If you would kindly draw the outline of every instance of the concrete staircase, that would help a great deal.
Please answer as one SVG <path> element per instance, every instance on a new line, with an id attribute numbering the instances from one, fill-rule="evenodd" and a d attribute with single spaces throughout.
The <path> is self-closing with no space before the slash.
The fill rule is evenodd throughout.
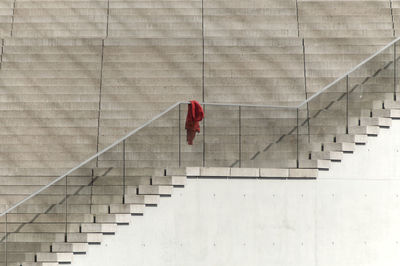
<path id="1" fill-rule="evenodd" d="M 182 187 L 185 183 L 185 175 L 164 176 L 164 169 L 126 169 L 127 176 L 124 180 L 125 187 L 122 183 L 121 172 L 115 169 L 104 169 L 98 168 L 93 170 L 91 177 L 77 173 L 68 177 L 67 187 L 64 180 L 55 184 L 23 204 L 6 216 L 1 217 L 1 232 L 3 250 L 7 250 L 7 260 L 5 254 L 1 254 L 2 261 L 10 265 L 54 265 L 60 263 L 70 263 L 74 254 L 84 254 L 87 250 L 88 244 L 100 244 L 104 234 L 115 234 L 118 225 L 129 225 L 131 215 L 139 216 L 143 215 L 146 206 L 157 206 L 161 197 L 171 196 L 174 187 Z M 17 194 L 23 196 L 21 189 L 14 185 L 8 184 L 1 187 L 7 189 L 7 194 L 12 195 Z M 39 186 L 33 177 L 30 181 L 36 185 L 25 185 L 25 197 Z M 183 173 L 178 169 L 174 170 L 170 169 L 167 173 Z"/>
<path id="2" fill-rule="evenodd" d="M 173 187 L 184 187 L 186 177 L 197 178 L 248 178 L 259 179 L 268 178 L 291 179 L 318 178 L 318 170 L 328 170 L 331 162 L 339 162 L 343 153 L 353 152 L 356 144 L 366 144 L 369 136 L 376 137 L 379 133 L 379 127 L 390 127 L 392 119 L 400 118 L 400 103 L 392 100 L 378 100 L 373 102 L 372 108 L 363 110 L 360 118 L 350 117 L 350 134 L 317 134 L 308 146 L 304 144 L 304 154 L 308 153 L 308 157 L 299 161 L 301 167 L 291 166 L 272 168 L 230 168 L 190 167 L 186 169 L 128 168 L 122 169 L 119 163 L 107 156 L 99 160 L 98 164 L 104 166 L 110 163 L 118 167 L 94 168 L 89 173 L 83 168 L 56 183 L 23 204 L 2 218 L 3 234 L 7 240 L 3 241 L 7 256 L 7 265 L 52 265 L 71 262 L 74 254 L 86 253 L 88 244 L 100 244 L 104 234 L 115 234 L 118 225 L 129 225 L 131 215 L 142 215 L 146 206 L 156 206 L 160 198 L 173 195 Z M 10 199 L 15 199 L 15 195 L 19 195 L 21 199 L 29 195 L 48 180 L 31 178 L 29 182 L 33 185 L 25 185 L 27 180 L 19 179 L 25 184 L 22 192 L 17 180 L 3 179 L 3 194 L 10 195 Z M 258 157 L 256 161 L 268 166 L 268 161 L 261 162 Z M 2 200 L 8 199 L 2 196 Z"/>
<path id="3" fill-rule="evenodd" d="M 296 106 L 398 35 L 399 1 L 203 1 L 73 1 L 9 1 L 0 2 L 1 71 L 0 75 L 0 204 L 3 211 L 52 181 L 56 177 L 112 143 L 177 101 L 203 98 L 207 102 L 266 104 Z M 86 253 L 88 244 L 100 243 L 104 234 L 115 234 L 118 225 L 130 223 L 130 215 L 142 215 L 146 206 L 156 206 L 161 197 L 170 196 L 176 186 L 183 186 L 186 177 L 255 178 L 318 178 L 318 170 L 328 170 L 331 164 L 342 160 L 343 153 L 353 152 L 355 145 L 366 144 L 369 136 L 378 136 L 380 127 L 390 127 L 392 119 L 400 118 L 400 103 L 393 100 L 393 65 L 385 65 L 393 59 L 388 50 L 372 61 L 362 70 L 349 76 L 349 120 L 344 109 L 346 86 L 342 81 L 299 111 L 300 127 L 296 110 L 278 110 L 271 108 L 206 106 L 206 119 L 201 127 L 207 133 L 198 135 L 192 147 L 186 146 L 184 125 L 186 105 L 173 109 L 159 120 L 97 159 L 92 161 L 14 210 L 0 221 L 0 265 L 52 265 L 71 262 L 73 254 Z M 207 168 L 182 169 L 203 164 Z"/>

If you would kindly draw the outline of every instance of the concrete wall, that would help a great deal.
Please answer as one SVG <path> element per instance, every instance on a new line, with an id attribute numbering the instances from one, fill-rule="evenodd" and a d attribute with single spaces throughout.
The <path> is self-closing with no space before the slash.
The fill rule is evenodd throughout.
<path id="1" fill-rule="evenodd" d="M 203 11 L 201 1 L 175 1 L 155 0 L 144 2 L 131 0 L 113 1 L 78 1 L 71 3 L 64 1 L 14 1 L 8 0 L 0 5 L 0 37 L 4 38 L 1 58 L 0 85 L 0 135 L 0 176 L 59 175 L 146 121 L 176 101 L 203 98 L 209 102 L 231 102 L 288 105 L 296 105 L 391 40 L 395 31 L 389 1 L 353 1 L 348 4 L 342 1 L 317 1 L 273 0 L 231 1 L 205 0 Z M 165 132 L 169 130 L 176 136 L 177 129 L 163 128 Z M 355 17 L 348 11 L 361 10 Z M 203 76 L 203 36 L 204 40 L 204 81 Z M 258 150 L 252 142 L 251 154 Z M 234 113 L 230 112 L 223 119 L 228 120 Z M 364 22 L 374 17 L 374 24 Z M 220 148 L 217 152 L 232 153 Z M 165 125 L 172 124 L 164 120 Z"/>
<path id="2" fill-rule="evenodd" d="M 370 138 L 367 146 L 358 146 L 355 154 L 346 154 L 344 161 L 333 166 L 329 172 L 320 173 L 320 178 L 314 181 L 262 180 L 190 179 L 185 189 L 176 189 L 175 194 L 171 199 L 165 197 L 158 208 L 153 208 L 143 217 L 133 217 L 133 226 L 121 228 L 116 237 L 110 237 L 103 246 L 91 246 L 87 256 L 78 257 L 72 265 L 146 265 L 305 265 L 334 266 L 341 265 L 378 266 L 382 265 L 395 266 L 400 259 L 400 230 L 399 226 L 400 196 L 400 173 L 398 163 L 400 159 L 400 122 L 395 120 L 391 130 L 386 130 L 377 138 Z"/>

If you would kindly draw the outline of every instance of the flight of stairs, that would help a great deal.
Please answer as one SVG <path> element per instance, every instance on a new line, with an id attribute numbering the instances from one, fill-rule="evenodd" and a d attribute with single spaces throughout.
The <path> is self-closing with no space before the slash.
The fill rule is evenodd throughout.
<path id="1" fill-rule="evenodd" d="M 306 1 L 302 0 L 234 1 L 205 1 L 202 11 L 202 1 L 118 0 L 57 1 L 5 0 L 0 3 L 1 68 L 0 73 L 0 203 L 2 211 L 49 183 L 56 177 L 112 143 L 177 101 L 203 98 L 208 102 L 271 104 L 295 106 L 390 41 L 399 34 L 399 1 Z M 43 265 L 53 265 L 70 262 L 74 253 L 86 253 L 88 243 L 100 243 L 103 235 L 115 233 L 118 224 L 128 224 L 131 215 L 143 215 L 144 207 L 157 205 L 160 197 L 172 195 L 173 186 L 182 186 L 186 177 L 317 178 L 318 170 L 328 170 L 331 164 L 341 160 L 344 152 L 354 152 L 356 144 L 366 144 L 369 136 L 379 135 L 379 127 L 389 127 L 392 118 L 400 118 L 400 103 L 393 101 L 393 85 L 390 75 L 391 66 L 372 79 L 374 72 L 392 59 L 389 52 L 376 59 L 366 68 L 350 77 L 350 85 L 358 84 L 368 77 L 368 83 L 356 89 L 350 96 L 349 135 L 346 131 L 343 93 L 347 92 L 342 82 L 300 110 L 301 126 L 297 137 L 297 111 L 268 108 L 206 106 L 206 118 L 193 146 L 186 146 L 184 125 L 187 107 L 183 104 L 126 141 L 125 148 L 121 145 L 69 175 L 67 192 L 63 180 L 27 202 L 7 216 L 7 229 L 4 216 L 0 226 L 0 236 L 8 235 L 0 244 L 0 265 Z M 207 168 L 188 168 L 188 174 L 183 167 L 203 165 Z M 123 163 L 127 167 L 124 180 L 123 175 Z M 126 148 L 126 157 L 124 163 L 122 153 Z M 307 114 L 313 118 L 306 123 Z"/>
<path id="2" fill-rule="evenodd" d="M 356 144 L 366 144 L 369 136 L 378 137 L 380 127 L 390 127 L 392 119 L 400 119 L 400 103 L 392 100 L 374 101 L 371 109 L 364 109 L 358 121 L 351 118 L 351 134 L 342 134 L 324 135 L 326 140 L 320 145 L 315 142 L 311 144 L 313 150 L 308 150 L 311 160 L 304 160 L 301 168 L 292 167 L 270 168 L 266 167 L 260 168 L 195 167 L 162 169 L 150 168 L 125 168 L 125 180 L 123 169 L 119 167 L 94 168 L 90 171 L 80 169 L 26 202 L 7 215 L 7 229 L 5 225 L 5 216 L 2 221 L 2 231 L 7 233 L 7 241 L 3 244 L 7 254 L 7 265 L 54 265 L 58 263 L 67 263 L 71 261 L 74 254 L 86 253 L 88 244 L 99 244 L 103 234 L 115 234 L 118 225 L 125 225 L 129 223 L 131 215 L 142 215 L 146 206 L 156 206 L 159 202 L 160 197 L 167 197 L 173 194 L 174 187 L 184 187 L 186 177 L 195 178 L 246 178 L 261 179 L 266 178 L 293 179 L 318 178 L 318 170 L 328 170 L 331 162 L 341 161 L 343 153 L 354 152 Z M 16 180 L 3 179 L 5 193 L 14 196 L 21 193 L 20 186 L 13 184 Z M 32 178 L 30 186 L 24 186 L 26 194 L 20 196 L 27 196 L 39 187 L 49 181 Z M 108 162 L 117 165 L 115 161 L 109 162 L 104 158 L 99 164 L 104 165 Z"/>
<path id="3" fill-rule="evenodd" d="M 163 169 L 142 169 L 130 168 L 126 169 L 127 175 L 123 182 L 120 169 L 107 168 L 109 169 L 97 168 L 92 170 L 92 175 L 85 176 L 78 172 L 67 177 L 68 182 L 66 187 L 65 179 L 55 184 L 23 204 L 6 216 L 2 217 L 0 230 L 2 250 L 7 251 L 7 265 L 55 265 L 59 263 L 70 263 L 74 254 L 84 254 L 87 250 L 89 244 L 100 244 L 104 234 L 115 234 L 119 225 L 128 225 L 131 221 L 131 216 L 140 216 L 144 214 L 146 207 L 156 207 L 162 197 L 167 197 L 171 196 L 175 187 L 183 187 L 185 183 L 184 169 L 169 169 L 167 174 Z M 10 184 L 2 187 L 7 189 L 7 195 L 23 194 L 19 186 Z M 31 178 L 31 186 L 25 185 L 26 197 L 30 194 L 29 190 L 37 189 L 39 179 Z M 5 265 L 6 258 L 4 252 L 0 254 L 2 263 L 0 265 Z M 174 173 L 178 175 L 163 175 Z M 1 180 L 5 183 L 11 180 Z"/>

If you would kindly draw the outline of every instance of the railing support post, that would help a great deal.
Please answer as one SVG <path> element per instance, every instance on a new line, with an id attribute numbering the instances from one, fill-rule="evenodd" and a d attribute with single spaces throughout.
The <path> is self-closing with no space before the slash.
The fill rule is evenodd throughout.
<path id="1" fill-rule="evenodd" d="M 178 131 L 179 129 L 178 136 L 178 166 L 180 169 L 181 165 L 181 104 L 179 104 L 178 107 Z"/>
<path id="2" fill-rule="evenodd" d="M 123 144 L 123 204 L 125 204 L 126 187 L 126 142 L 124 139 Z"/>
<path id="3" fill-rule="evenodd" d="M 238 141 L 239 147 L 239 168 L 243 167 L 242 166 L 242 137 L 241 128 L 242 130 L 241 123 L 241 106 L 239 106 L 238 120 L 239 132 L 239 141 L 238 139 L 239 143 Z"/>
<path id="4" fill-rule="evenodd" d="M 202 166 L 205 167 L 206 165 L 206 149 L 205 145 L 206 131 L 206 117 L 204 117 L 203 122 L 203 143 L 202 160 Z M 204 113 L 206 110 L 206 105 L 203 105 Z"/>
<path id="5" fill-rule="evenodd" d="M 91 176 L 90 191 L 90 214 L 92 214 L 93 198 L 93 187 L 94 183 L 93 185 L 94 181 L 94 169 L 92 169 L 91 172 Z"/>
<path id="6" fill-rule="evenodd" d="M 394 101 L 396 101 L 397 97 L 397 91 L 396 93 L 397 83 L 397 58 L 396 43 L 394 43 L 393 46 L 393 52 L 394 56 L 393 60 L 394 68 Z"/>
<path id="7" fill-rule="evenodd" d="M 65 179 L 65 242 L 68 242 L 68 236 L 67 238 L 68 230 L 68 217 L 67 219 L 68 213 L 68 201 L 67 203 L 68 197 L 68 176 L 66 176 Z"/>
<path id="8" fill-rule="evenodd" d="M 297 123 L 296 131 L 297 129 L 296 136 L 297 134 L 296 143 L 296 165 L 298 169 L 299 167 L 299 125 L 300 127 L 299 122 L 299 108 L 297 108 L 297 115 L 296 119 Z"/>
<path id="9" fill-rule="evenodd" d="M 5 262 L 6 266 L 8 265 L 8 249 L 7 245 L 8 231 L 8 213 L 6 213 L 5 216 L 5 241 L 4 239 L 5 243 Z"/>
<path id="10" fill-rule="evenodd" d="M 346 134 L 349 134 L 349 77 L 347 74 L 346 79 Z"/>

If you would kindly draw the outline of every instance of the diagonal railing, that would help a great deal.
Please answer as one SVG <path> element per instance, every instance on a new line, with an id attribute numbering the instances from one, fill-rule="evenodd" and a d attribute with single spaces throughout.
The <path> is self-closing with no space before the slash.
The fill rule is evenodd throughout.
<path id="1" fill-rule="evenodd" d="M 104 214 L 112 214 L 111 205 L 129 203 L 139 194 L 141 186 L 154 185 L 154 181 L 148 175 L 164 175 L 159 169 L 179 168 L 189 166 L 261 167 L 284 168 L 309 168 L 314 155 L 325 151 L 320 149 L 321 143 L 345 142 L 354 135 L 368 133 L 363 127 L 368 126 L 374 108 L 381 110 L 383 101 L 393 102 L 397 99 L 398 85 L 398 70 L 397 63 L 399 59 L 396 48 L 400 39 L 399 37 L 334 81 L 296 106 L 285 106 L 215 103 L 202 103 L 206 115 L 201 126 L 202 132 L 196 136 L 194 145 L 185 145 L 185 119 L 187 102 L 177 102 L 142 125 L 20 201 L 0 214 L 5 223 L 3 244 L 15 234 L 29 229 L 29 225 L 38 220 L 42 223 L 51 222 L 55 214 L 62 217 L 57 222 L 63 226 L 54 234 L 62 234 L 66 242 L 72 234 L 82 232 L 81 227 L 77 232 L 74 224 L 96 222 L 91 215 L 92 211 Z M 101 209 L 106 202 L 110 209 Z"/>
<path id="2" fill-rule="evenodd" d="M 400 39 L 399 37 L 388 44 L 347 72 L 301 103 L 297 106 L 283 106 L 267 105 L 245 104 L 210 103 L 200 103 L 204 106 L 224 107 L 249 108 L 256 108 L 292 110 L 296 110 L 296 113 L 300 112 L 306 105 L 311 103 L 326 93 L 331 89 L 344 80 L 348 80 L 352 74 L 367 64 L 375 59 L 384 52 L 393 47 L 394 50 L 393 55 L 397 60 L 391 61 L 389 59 L 388 63 L 396 62 L 398 59 L 395 48 Z M 89 162 L 99 157 L 125 141 L 157 120 L 161 118 L 174 109 L 184 104 L 188 104 L 190 102 L 177 102 L 139 127 L 129 133 L 115 142 L 92 156 L 75 167 L 68 171 L 37 191 L 6 210 L 0 214 L 0 217 L 13 210 L 17 207 L 61 180 Z M 393 87 L 393 98 L 396 100 L 398 79 L 396 63 L 394 64 Z M 347 85 L 345 90 L 338 99 L 342 99 L 343 95 L 348 93 L 349 89 Z M 357 87 L 352 87 L 353 91 Z M 302 123 L 304 123 L 303 119 Z"/>
<path id="3" fill-rule="evenodd" d="M 306 100 L 295 106 L 285 106 L 267 105 L 245 104 L 210 103 L 200 103 L 204 106 L 212 106 L 246 108 L 257 108 L 280 109 L 293 109 L 298 111 L 306 105 L 310 103 L 334 87 L 345 79 L 349 79 L 352 74 L 375 59 L 385 51 L 386 51 L 392 47 L 393 51 L 394 60 L 388 62 L 389 65 L 395 62 L 394 66 L 393 85 L 393 97 L 395 101 L 397 97 L 397 81 L 398 77 L 397 72 L 397 63 L 398 58 L 396 54 L 396 44 L 400 41 L 400 36 L 385 46 L 353 68 L 314 94 Z M 148 126 L 175 108 L 183 104 L 187 104 L 190 102 L 177 102 L 139 127 L 129 133 L 128 134 L 92 156 L 45 186 L 7 210 L 0 214 L 0 218 L 4 214 L 13 210 L 18 206 L 35 195 L 41 192 L 50 186 L 56 183 L 89 162 L 105 153 L 135 134 Z M 351 93 L 352 91 L 345 90 L 344 94 Z M 357 87 L 357 86 L 352 88 L 353 92 Z"/>
<path id="4" fill-rule="evenodd" d="M 334 86 L 347 77 L 351 76 L 352 73 L 354 73 L 361 68 L 367 64 L 371 62 L 384 52 L 391 48 L 393 48 L 393 53 L 392 51 L 394 63 L 398 61 L 398 55 L 396 52 L 396 44 L 400 41 L 400 37 L 398 37 L 380 49 L 376 52 L 348 71 L 320 90 L 309 98 L 298 105 L 297 107 L 300 108 L 306 104 L 310 102 L 315 98 L 327 91 L 332 87 Z M 395 71 L 393 76 L 394 80 L 398 79 L 397 71 L 396 73 Z M 394 86 L 393 94 L 394 92 L 394 97 L 397 93 L 397 91 L 395 87 Z M 388 63 L 393 61 L 388 60 L 387 64 Z M 396 64 L 394 64 L 395 69 L 396 68 Z M 396 83 L 393 85 L 397 85 L 397 81 Z"/>
<path id="5" fill-rule="evenodd" d="M 179 108 L 180 110 L 181 105 L 186 105 L 190 102 L 177 102 L 145 123 L 105 148 L 87 159 L 78 165 L 71 169 L 48 184 L 44 186 L 38 190 L 5 211 L 0 214 L 0 217 L 12 211 L 22 204 L 30 199 L 63 179 L 74 172 L 87 164 L 97 158 L 111 150 L 121 143 L 123 144 L 128 139 L 153 123 L 175 109 Z M 225 107 L 250 108 L 264 108 L 276 110 L 297 110 L 297 107 L 285 106 L 264 105 L 246 104 L 238 104 L 216 103 L 199 103 L 204 106 Z M 178 135 L 180 139 L 182 136 L 181 132 Z M 182 122 L 183 120 L 179 121 Z"/>

